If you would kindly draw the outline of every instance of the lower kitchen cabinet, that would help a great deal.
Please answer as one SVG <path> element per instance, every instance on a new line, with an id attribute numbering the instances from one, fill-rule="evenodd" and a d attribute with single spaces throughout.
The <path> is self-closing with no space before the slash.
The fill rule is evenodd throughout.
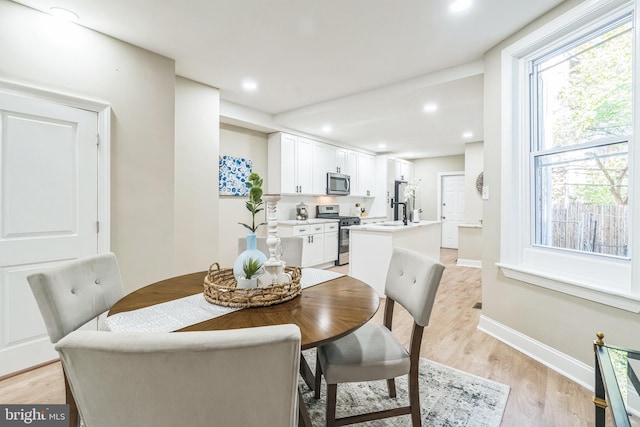
<path id="1" fill-rule="evenodd" d="M 337 221 L 333 222 L 321 223 L 311 223 L 291 225 L 284 223 L 278 224 L 278 233 L 281 237 L 298 236 L 303 238 L 303 248 L 302 263 L 301 267 L 313 267 L 328 263 L 332 263 L 337 260 L 338 250 L 338 235 L 337 231 L 338 225 Z"/>
<path id="2" fill-rule="evenodd" d="M 303 258 L 302 267 L 308 267 L 318 265 L 324 263 L 324 241 L 325 239 L 324 232 L 322 232 L 306 235 L 308 236 L 303 236 L 305 239 L 303 253 Z"/>
<path id="3" fill-rule="evenodd" d="M 333 262 L 337 260 L 338 256 L 338 232 L 337 231 L 333 232 L 328 232 L 324 234 L 324 262 Z"/>

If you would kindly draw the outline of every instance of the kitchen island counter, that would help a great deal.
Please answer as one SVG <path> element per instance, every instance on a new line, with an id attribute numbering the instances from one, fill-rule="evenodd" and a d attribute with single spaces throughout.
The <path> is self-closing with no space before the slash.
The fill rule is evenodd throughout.
<path id="1" fill-rule="evenodd" d="M 393 221 L 391 222 L 383 222 L 351 226 L 347 228 L 352 231 L 371 231 L 389 233 L 400 233 L 408 231 L 416 231 L 414 228 L 432 226 L 437 224 L 441 224 L 441 221 L 430 221 L 410 222 L 405 226 L 402 221 Z"/>
<path id="2" fill-rule="evenodd" d="M 310 218 L 306 220 L 279 220 L 278 225 L 286 226 L 301 225 L 323 224 L 326 223 L 336 223 L 340 220 L 337 219 L 319 218 Z"/>
<path id="3" fill-rule="evenodd" d="M 365 282 L 373 287 L 380 296 L 384 296 L 384 287 L 387 271 L 393 248 L 401 247 L 417 251 L 437 260 L 440 260 L 441 232 L 441 221 L 423 221 L 416 223 L 409 223 L 405 226 L 402 221 L 349 226 L 350 251 L 349 274 L 354 277 Z"/>

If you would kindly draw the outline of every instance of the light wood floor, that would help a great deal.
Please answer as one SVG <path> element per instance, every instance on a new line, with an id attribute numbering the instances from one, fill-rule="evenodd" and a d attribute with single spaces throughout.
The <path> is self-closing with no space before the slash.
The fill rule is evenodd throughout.
<path id="1" fill-rule="evenodd" d="M 437 362 L 483 377 L 507 384 L 512 388 L 501 426 L 507 427 L 592 426 L 594 412 L 591 392 L 495 339 L 476 329 L 481 310 L 472 307 L 481 301 L 481 274 L 479 269 L 455 266 L 457 251 L 444 249 L 440 259 L 446 267 L 436 299 L 429 326 L 425 330 L 421 355 Z M 64 403 L 64 386 L 61 365 L 58 362 L 0 381 L 0 404 L 35 404 Z M 399 339 L 407 344 L 411 321 L 409 315 L 398 306 L 393 329 Z M 383 309 L 379 311 L 373 321 L 381 322 Z M 333 269 L 348 273 L 348 265 Z M 612 425 L 609 419 L 607 424 Z"/>

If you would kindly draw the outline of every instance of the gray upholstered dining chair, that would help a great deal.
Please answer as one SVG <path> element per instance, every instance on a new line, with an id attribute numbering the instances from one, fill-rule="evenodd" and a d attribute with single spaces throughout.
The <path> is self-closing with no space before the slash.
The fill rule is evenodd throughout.
<path id="1" fill-rule="evenodd" d="M 55 344 L 63 337 L 76 330 L 112 307 L 125 294 L 116 257 L 113 253 L 105 253 L 76 259 L 43 269 L 26 277 L 30 286 L 46 326 L 50 341 Z M 65 370 L 66 401 L 70 408 L 70 425 L 76 427 L 78 420 L 78 414 L 74 399 L 68 384 L 68 379 Z"/>
<path id="2" fill-rule="evenodd" d="M 339 419 L 340 425 L 351 424 L 376 419 L 411 414 L 413 426 L 421 426 L 419 386 L 418 382 L 420 350 L 424 327 L 428 325 L 436 294 L 444 268 L 439 262 L 419 253 L 402 248 L 394 248 L 385 283 L 386 302 L 384 316 L 384 325 L 368 323 L 346 336 L 318 348 L 316 370 L 315 398 L 319 398 L 321 375 L 324 375 L 327 385 L 327 399 L 326 408 L 327 426 L 336 426 L 336 403 L 338 383 L 370 381 L 386 379 L 390 398 L 396 396 L 395 377 L 408 374 L 409 394 L 410 405 L 402 407 Z M 409 352 L 391 333 L 394 302 L 397 302 L 407 310 L 414 320 Z"/>
<path id="3" fill-rule="evenodd" d="M 300 329 L 295 325 L 287 324 L 234 330 L 166 333 L 115 333 L 92 331 L 76 331 L 59 341 L 56 346 L 77 401 L 81 417 L 89 427 L 135 426 L 140 427 L 207 426 L 296 426 L 298 419 L 298 373 L 300 358 Z"/>
<path id="4" fill-rule="evenodd" d="M 304 238 L 297 236 L 293 237 L 280 237 L 282 253 L 281 254 L 281 260 L 285 261 L 287 267 L 297 266 L 301 266 L 304 243 Z M 269 250 L 266 241 L 266 237 L 258 237 L 256 239 L 257 243 L 256 248 L 263 253 L 269 258 Z M 241 237 L 238 241 L 238 254 L 246 250 L 246 239 Z"/>

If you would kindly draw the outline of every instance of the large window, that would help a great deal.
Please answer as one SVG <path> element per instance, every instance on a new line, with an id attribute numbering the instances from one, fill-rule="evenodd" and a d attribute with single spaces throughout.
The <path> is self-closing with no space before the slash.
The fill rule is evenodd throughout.
<path id="1" fill-rule="evenodd" d="M 632 31 L 631 14 L 621 20 L 609 23 L 560 48 L 530 60 L 532 73 L 530 96 L 532 116 L 531 150 L 533 191 L 531 195 L 535 213 L 534 244 L 579 251 L 625 257 L 629 256 L 628 198 L 629 174 L 628 150 L 632 127 Z"/>
<path id="2" fill-rule="evenodd" d="M 499 264 L 505 276 L 635 312 L 640 312 L 640 263 L 633 253 L 634 243 L 640 242 L 640 232 L 634 232 L 633 223 L 640 225 L 639 192 L 634 183 L 634 164 L 640 164 L 640 154 L 634 148 L 634 131 L 640 121 L 634 111 L 638 102 L 633 69 L 640 69 L 636 52 L 636 8 L 640 0 L 604 0 L 597 2 L 585 2 L 502 51 L 502 144 L 501 257 Z"/>

